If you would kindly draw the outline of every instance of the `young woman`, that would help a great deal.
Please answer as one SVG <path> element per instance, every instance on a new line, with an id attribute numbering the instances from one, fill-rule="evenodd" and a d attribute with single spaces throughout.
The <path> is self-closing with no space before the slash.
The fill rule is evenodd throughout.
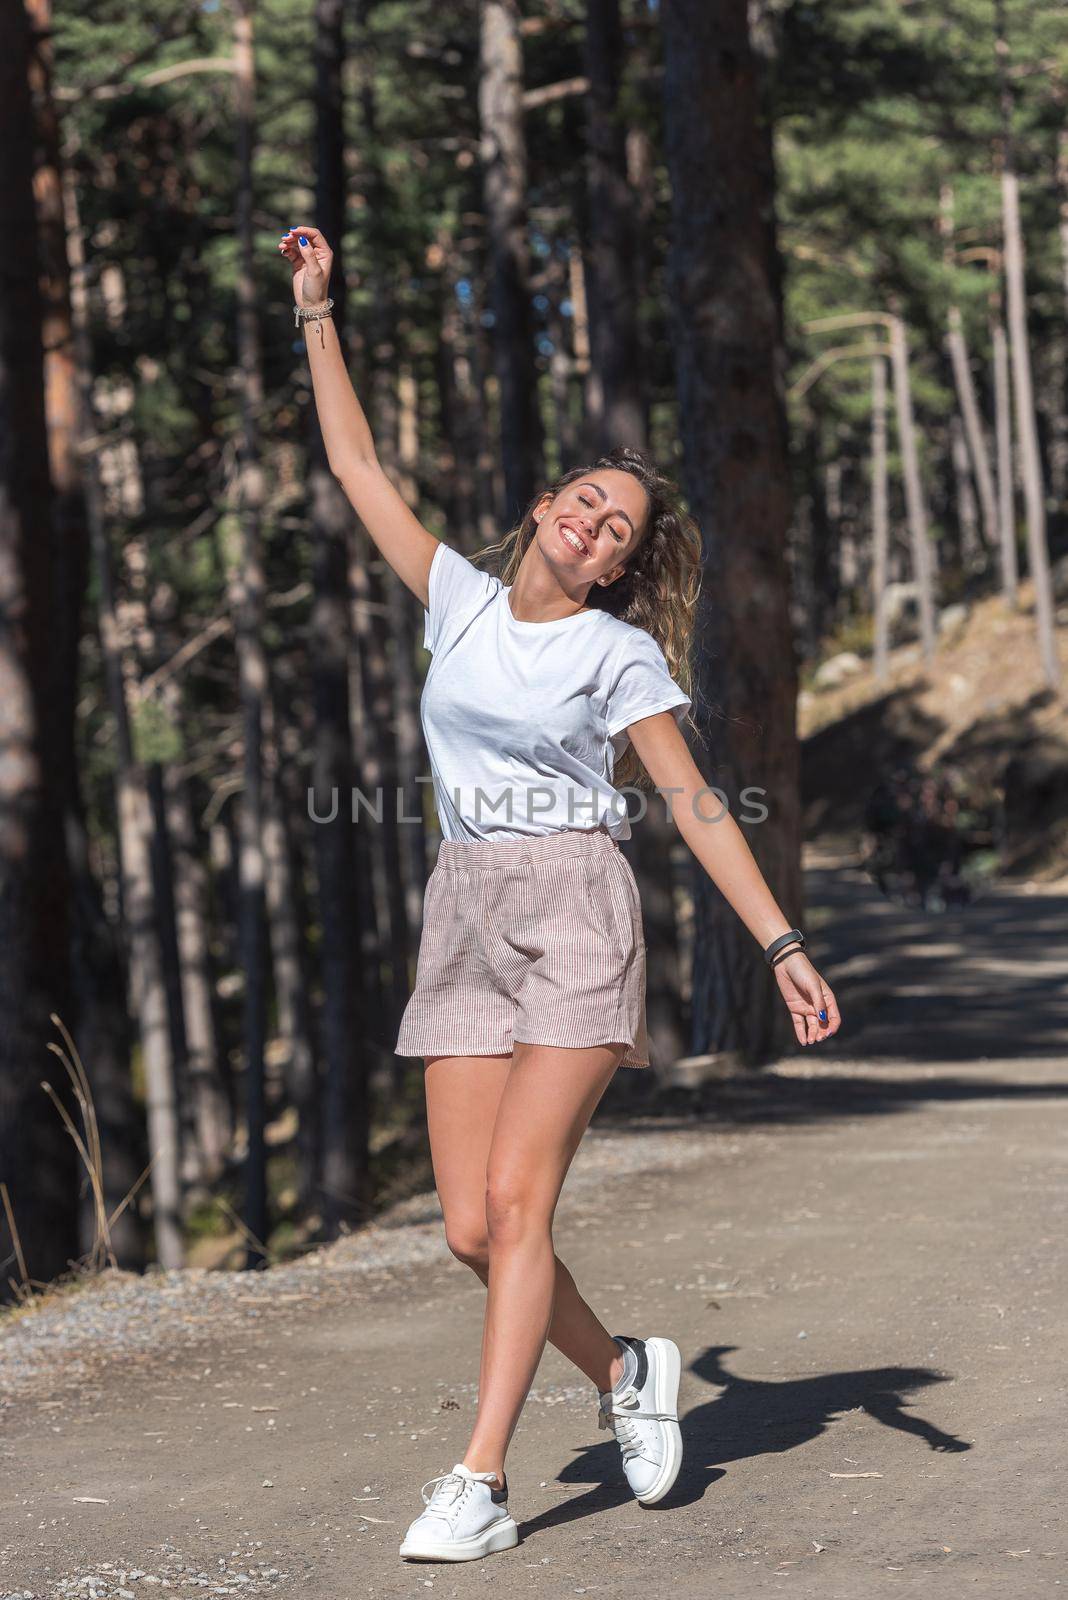
<path id="1" fill-rule="evenodd" d="M 637 885 L 617 841 L 631 836 L 623 786 L 643 768 L 665 797 L 680 834 L 771 961 L 800 1044 L 813 1044 L 838 1031 L 835 997 L 803 953 L 803 935 L 788 926 L 733 819 L 712 801 L 680 731 L 690 705 L 686 652 L 698 585 L 699 535 L 673 487 L 637 452 L 624 448 L 563 476 L 540 496 L 501 546 L 503 578 L 493 577 L 424 529 L 385 475 L 341 356 L 326 297 L 333 255 L 319 230 L 306 226 L 283 235 L 278 249 L 292 263 L 295 310 L 304 319 L 314 392 L 330 466 L 381 553 L 425 607 L 424 645 L 432 654 L 421 706 L 443 839 L 426 891 L 415 987 L 401 1021 L 396 1050 L 423 1059 L 434 1174 L 450 1249 L 488 1285 L 475 1427 L 461 1460 L 423 1488 L 424 1511 L 413 1521 L 399 1550 L 404 1559 L 460 1561 L 514 1546 L 519 1534 L 507 1507 L 505 1455 L 548 1338 L 591 1380 L 600 1396 L 600 1425 L 615 1432 L 626 1479 L 639 1503 L 652 1505 L 668 1494 L 682 1463 L 678 1420 L 679 1350 L 667 1336 L 610 1335 L 552 1247 L 552 1221 L 564 1178 L 588 1122 L 617 1068 L 649 1066 L 645 1013 L 645 946 Z"/>

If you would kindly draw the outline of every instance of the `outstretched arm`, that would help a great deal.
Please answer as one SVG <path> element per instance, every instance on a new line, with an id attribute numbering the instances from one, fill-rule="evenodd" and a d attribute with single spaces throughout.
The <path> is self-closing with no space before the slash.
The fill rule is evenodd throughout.
<path id="1" fill-rule="evenodd" d="M 633 746 L 654 783 L 661 790 L 677 828 L 704 869 L 763 950 L 790 926 L 762 875 L 742 832 L 727 811 L 713 821 L 709 813 L 707 785 L 687 746 L 672 712 L 663 711 L 634 722 L 628 730 Z M 841 1020 L 833 993 L 803 952 L 799 951 L 776 965 L 773 972 L 791 1015 L 796 1036 L 802 1045 L 817 1042 L 837 1032 Z"/>
<path id="2" fill-rule="evenodd" d="M 439 541 L 418 521 L 379 463 L 371 430 L 346 368 L 332 318 L 302 321 L 315 401 L 329 465 L 378 549 L 398 576 L 425 606 L 429 605 L 429 569 Z M 277 247 L 293 268 L 294 305 L 317 306 L 327 299 L 333 254 L 320 230 L 306 224 L 283 235 Z"/>

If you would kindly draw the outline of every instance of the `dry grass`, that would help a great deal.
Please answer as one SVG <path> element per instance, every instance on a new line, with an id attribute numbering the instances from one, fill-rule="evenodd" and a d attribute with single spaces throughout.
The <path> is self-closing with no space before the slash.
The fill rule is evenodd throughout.
<path id="1" fill-rule="evenodd" d="M 83 1286 L 105 1270 L 118 1271 L 118 1264 L 111 1243 L 111 1229 L 145 1182 L 151 1170 L 151 1160 L 115 1208 L 109 1214 L 105 1201 L 102 1149 L 98 1122 L 89 1079 L 71 1033 L 58 1015 L 52 1013 L 51 1020 L 62 1036 L 63 1046 L 49 1040 L 46 1047 L 63 1062 L 82 1121 L 81 1131 L 51 1083 L 45 1081 L 40 1085 L 54 1105 L 81 1159 L 93 1199 L 94 1237 L 89 1249 L 79 1258 L 70 1262 L 67 1271 L 48 1283 L 31 1278 L 28 1272 L 14 1210 L 6 1185 L 0 1182 L 0 1194 L 11 1235 L 19 1277 L 7 1277 L 14 1303 L 4 1311 L 8 1317 L 36 1309 Z"/>

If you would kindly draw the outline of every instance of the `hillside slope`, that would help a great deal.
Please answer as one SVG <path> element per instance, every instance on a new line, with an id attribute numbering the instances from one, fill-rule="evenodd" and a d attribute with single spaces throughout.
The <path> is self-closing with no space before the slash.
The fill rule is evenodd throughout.
<path id="1" fill-rule="evenodd" d="M 870 662 L 836 658 L 844 680 L 832 687 L 804 689 L 799 700 L 806 838 L 858 851 L 865 832 L 865 815 L 878 786 L 908 772 L 920 783 L 925 776 L 944 777 L 990 825 L 992 866 L 1003 876 L 1049 881 L 1068 873 L 1068 607 L 1059 606 L 1057 634 L 1066 687 L 1059 698 L 1046 691 L 1037 650 L 1031 588 L 1024 584 L 1019 612 L 1008 612 L 999 596 L 943 611 L 938 652 L 926 669 L 915 644 L 893 650 L 888 684 L 876 687 Z M 836 677 L 836 665 L 826 662 L 815 683 Z"/>

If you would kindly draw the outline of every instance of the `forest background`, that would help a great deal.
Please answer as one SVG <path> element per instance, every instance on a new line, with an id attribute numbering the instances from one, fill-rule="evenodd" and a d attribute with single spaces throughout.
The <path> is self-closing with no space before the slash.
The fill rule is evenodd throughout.
<path id="1" fill-rule="evenodd" d="M 799 919 L 805 821 L 895 840 L 890 863 L 933 910 L 1011 863 L 1022 816 L 1062 826 L 1068 789 L 1062 665 L 1068 536 L 1068 16 L 1053 2 L 649 0 L 226 0 L 141 7 L 27 0 L 10 13 L 0 71 L 0 451 L 0 1281 L 15 1300 L 74 1267 L 262 1263 L 357 1226 L 408 1182 L 423 1150 L 420 1066 L 392 1053 L 417 954 L 423 892 L 438 840 L 419 721 L 421 609 L 372 546 L 326 465 L 277 237 L 313 219 L 336 248 L 335 314 L 382 463 L 424 524 L 470 556 L 499 538 L 553 474 L 623 442 L 647 449 L 681 484 L 704 535 L 705 573 L 692 662 L 699 765 L 730 797 L 761 784 L 773 803 L 750 843 L 784 906 Z M 760 1065 L 785 1044 L 767 971 L 653 799 L 626 848 L 643 890 L 655 1080 L 682 1057 Z M 979 613 L 991 618 L 983 665 L 1005 675 L 1027 662 L 1026 749 L 972 739 L 968 777 L 913 779 L 915 701 L 894 700 L 901 670 L 928 685 L 927 720 L 959 689 L 937 676 L 947 637 Z M 905 706 L 893 739 L 826 752 L 831 713 L 813 697 L 862 673 L 878 707 Z M 354 827 L 343 797 L 388 801 Z"/>

